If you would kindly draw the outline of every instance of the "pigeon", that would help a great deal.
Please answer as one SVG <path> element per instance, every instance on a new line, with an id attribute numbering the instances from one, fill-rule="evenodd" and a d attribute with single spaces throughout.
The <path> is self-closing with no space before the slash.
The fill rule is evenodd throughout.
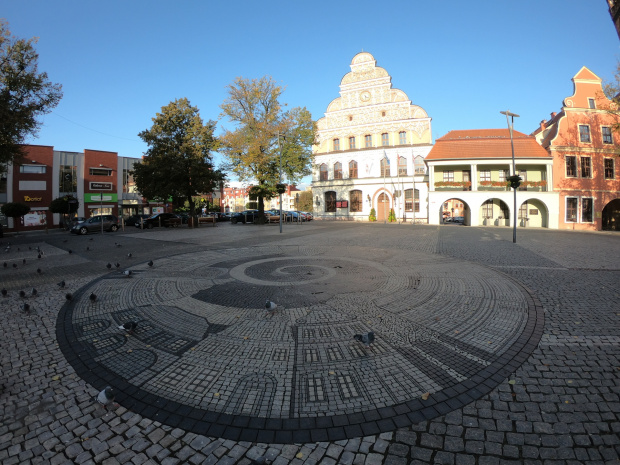
<path id="1" fill-rule="evenodd" d="M 89 300 L 90 298 L 91 302 L 95 302 L 97 300 L 97 296 L 93 293 L 91 291 L 90 297 L 89 295 Z"/>
<path id="2" fill-rule="evenodd" d="M 129 334 L 133 334 L 133 333 L 137 327 L 137 323 L 132 321 L 129 321 L 119 326 L 119 330 L 120 329 L 127 331 Z"/>
<path id="3" fill-rule="evenodd" d="M 96 396 L 95 400 L 100 404 L 101 404 L 106 411 L 108 407 L 112 407 L 114 405 L 115 393 L 114 389 L 108 385 Z"/>
<path id="4" fill-rule="evenodd" d="M 354 335 L 354 339 L 362 343 L 367 347 L 370 347 L 370 343 L 371 344 L 375 341 L 375 337 L 374 332 L 367 332 L 369 333 L 361 334 L 356 334 Z"/>
<path id="5" fill-rule="evenodd" d="M 38 294 L 38 290 L 37 292 L 36 288 L 33 288 L 31 292 L 32 294 L 32 296 L 36 296 Z"/>
<path id="6" fill-rule="evenodd" d="M 265 304 L 265 307 L 267 311 L 272 312 L 277 308 L 277 304 L 271 301 L 267 300 Z"/>
<path id="7" fill-rule="evenodd" d="M 67 293 L 66 296 L 66 300 L 70 301 L 74 298 L 73 297 L 71 293 Z"/>
<path id="8" fill-rule="evenodd" d="M 86 251 L 90 251 L 91 250 L 89 246 L 87 246 L 86 249 Z"/>
<path id="9" fill-rule="evenodd" d="M 66 284 L 64 280 L 63 280 L 60 282 L 56 284 L 62 289 L 64 289 L 66 285 Z"/>
<path id="10" fill-rule="evenodd" d="M 4 262 L 3 264 L 4 268 L 7 268 L 8 266 L 7 262 Z"/>
<path id="11" fill-rule="evenodd" d="M 121 264 L 120 266 L 120 263 L 117 262 L 115 265 L 115 266 L 117 269 L 120 268 Z"/>
<path id="12" fill-rule="evenodd" d="M 7 289 L 3 288 L 1 291 L 1 293 L 3 297 L 7 297 L 8 296 L 8 292 Z"/>
<path id="13" fill-rule="evenodd" d="M 24 303 L 23 306 L 23 311 L 27 313 L 29 313 L 30 309 L 30 305 L 28 303 Z"/>
<path id="14" fill-rule="evenodd" d="M 13 268 L 17 268 L 17 264 L 15 263 L 13 263 Z"/>
<path id="15" fill-rule="evenodd" d="M 70 248 L 68 251 L 69 254 L 72 254 L 73 252 Z"/>
<path id="16" fill-rule="evenodd" d="M 132 257 L 132 253 L 128 253 L 127 256 L 127 258 L 131 258 Z"/>
<path id="17" fill-rule="evenodd" d="M 19 296 L 23 298 L 24 298 L 26 294 L 25 291 L 21 290 L 19 292 Z"/>
<path id="18" fill-rule="evenodd" d="M 41 259 L 42 256 L 40 252 L 37 257 L 39 259 Z"/>
<path id="19" fill-rule="evenodd" d="M 152 267 L 154 263 L 153 262 L 152 260 L 151 260 L 147 263 L 149 267 Z"/>
<path id="20" fill-rule="evenodd" d="M 132 271 L 130 270 L 126 270 L 123 272 L 123 276 L 124 275 L 128 277 L 132 275 Z"/>
<path id="21" fill-rule="evenodd" d="M 106 265 L 107 269 L 111 269 L 112 268 L 112 264 L 111 263 L 107 263 Z"/>
<path id="22" fill-rule="evenodd" d="M 24 257 L 22 261 L 23 265 L 27 264 L 26 263 L 26 259 Z"/>
<path id="23" fill-rule="evenodd" d="M 39 268 L 37 268 L 37 272 L 38 274 L 42 274 L 42 270 Z"/>
<path id="24" fill-rule="evenodd" d="M 115 242 L 115 246 L 118 247 L 122 247 L 122 244 L 118 243 Z"/>

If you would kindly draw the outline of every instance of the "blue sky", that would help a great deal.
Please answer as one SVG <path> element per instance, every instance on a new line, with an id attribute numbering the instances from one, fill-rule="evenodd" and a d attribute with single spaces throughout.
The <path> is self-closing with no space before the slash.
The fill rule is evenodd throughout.
<path id="1" fill-rule="evenodd" d="M 340 81 L 355 54 L 367 50 L 392 77 L 392 87 L 402 89 L 414 104 L 422 106 L 432 119 L 433 140 L 454 129 L 504 128 L 507 120 L 498 112 L 508 109 L 520 115 L 514 129 L 528 134 L 537 128 L 540 121 L 561 108 L 563 98 L 573 95 L 572 77 L 585 65 L 604 80 L 612 80 L 620 54 L 620 43 L 604 0 L 436 1 L 333 1 L 295 2 L 288 1 L 130 0 L 85 1 L 0 0 L 0 17 L 7 19 L 13 35 L 25 38 L 38 36 L 39 69 L 47 72 L 51 80 L 62 84 L 64 96 L 59 106 L 43 119 L 44 124 L 33 144 L 50 145 L 62 151 L 104 150 L 139 158 L 147 148 L 136 134 L 152 125 L 151 119 L 162 107 L 177 98 L 187 97 L 205 119 L 218 120 L 227 87 L 236 77 L 259 78 L 267 74 L 286 87 L 282 100 L 290 106 L 307 106 L 315 119 L 322 117 L 330 101 L 338 96 Z M 217 128 L 231 126 L 225 121 L 220 121 Z"/>

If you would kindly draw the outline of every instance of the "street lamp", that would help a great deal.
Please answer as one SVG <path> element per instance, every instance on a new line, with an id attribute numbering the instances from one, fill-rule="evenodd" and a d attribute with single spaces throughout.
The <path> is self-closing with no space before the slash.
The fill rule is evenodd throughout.
<path id="1" fill-rule="evenodd" d="M 516 232 L 517 212 L 517 208 L 516 191 L 520 184 L 521 178 L 516 174 L 515 159 L 514 150 L 513 133 L 514 117 L 518 117 L 520 116 L 509 111 L 501 111 L 500 113 L 506 116 L 510 136 L 512 156 L 512 169 L 513 175 L 508 178 L 514 193 L 514 202 L 513 225 L 513 243 L 516 243 Z"/>
<path id="2" fill-rule="evenodd" d="M 280 135 L 286 140 L 285 135 L 278 132 L 277 135 L 278 140 L 279 160 L 279 180 L 278 184 L 279 200 L 279 205 L 280 219 L 279 223 L 280 233 L 282 233 L 283 212 L 282 209 L 282 154 L 282 150 L 280 142 Z"/>

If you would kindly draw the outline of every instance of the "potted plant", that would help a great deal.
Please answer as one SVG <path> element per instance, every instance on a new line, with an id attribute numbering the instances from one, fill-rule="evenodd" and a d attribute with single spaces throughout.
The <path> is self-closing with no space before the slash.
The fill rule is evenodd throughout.
<path id="1" fill-rule="evenodd" d="M 395 222 L 396 220 L 394 209 L 390 209 L 389 215 L 388 217 L 388 221 L 391 222 Z"/>
<path id="2" fill-rule="evenodd" d="M 377 221 L 376 215 L 376 211 L 375 208 L 371 208 L 369 216 L 369 220 L 370 222 L 374 222 Z"/>

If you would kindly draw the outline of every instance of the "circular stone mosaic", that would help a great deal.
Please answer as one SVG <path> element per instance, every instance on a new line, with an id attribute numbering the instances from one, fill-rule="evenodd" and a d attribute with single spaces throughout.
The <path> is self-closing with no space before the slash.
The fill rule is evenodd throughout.
<path id="1" fill-rule="evenodd" d="M 387 250 L 286 247 L 268 246 L 193 253 L 157 260 L 152 268 L 144 264 L 133 267 L 130 278 L 116 271 L 85 286 L 60 312 L 57 337 L 65 355 L 81 377 L 99 389 L 109 384 L 118 390 L 118 403 L 151 419 L 206 435 L 262 442 L 304 442 L 341 439 L 383 432 L 446 413 L 486 394 L 518 367 L 538 343 L 542 329 L 542 312 L 533 297 L 516 282 L 490 269 L 467 262 L 413 252 L 395 254 Z M 375 341 L 369 348 L 353 338 L 355 334 L 375 333 Z M 118 327 L 129 320 L 138 323 L 132 335 Z M 264 307 L 267 300 L 278 306 L 271 312 Z M 94 303 L 88 298 L 92 291 L 99 297 Z"/>

